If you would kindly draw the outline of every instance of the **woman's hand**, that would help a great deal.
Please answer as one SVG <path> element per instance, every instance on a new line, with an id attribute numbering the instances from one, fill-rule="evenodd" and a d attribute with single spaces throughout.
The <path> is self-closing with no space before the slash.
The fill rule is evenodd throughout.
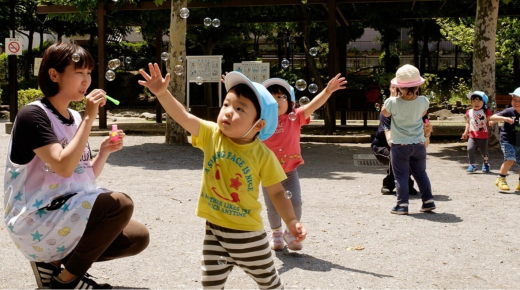
<path id="1" fill-rule="evenodd" d="M 102 142 L 100 146 L 100 149 L 99 153 L 108 154 L 121 150 L 123 147 L 123 140 L 126 135 L 123 131 L 124 130 L 118 130 L 116 136 L 120 138 L 118 139 L 120 140 L 112 141 L 113 136 L 106 137 Z"/>
<path id="2" fill-rule="evenodd" d="M 85 111 L 84 115 L 89 117 L 90 119 L 94 120 L 97 116 L 99 111 L 99 107 L 105 106 L 106 102 L 106 97 L 105 99 L 106 92 L 103 90 L 99 89 L 95 89 L 89 93 L 86 97 L 86 102 Z"/>

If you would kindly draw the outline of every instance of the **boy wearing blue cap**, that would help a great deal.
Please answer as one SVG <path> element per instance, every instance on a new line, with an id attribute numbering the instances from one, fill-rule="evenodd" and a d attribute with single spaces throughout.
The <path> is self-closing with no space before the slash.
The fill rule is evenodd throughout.
<path id="1" fill-rule="evenodd" d="M 202 257 L 202 287 L 223 289 L 229 274 L 235 265 L 239 266 L 256 281 L 261 289 L 278 289 L 284 287 L 275 268 L 268 238 L 263 228 L 261 216 L 261 205 L 258 201 L 260 181 L 266 187 L 269 195 L 297 242 L 303 241 L 306 235 L 306 230 L 296 218 L 291 202 L 285 196 L 285 191 L 280 182 L 287 177 L 274 154 L 261 142 L 273 134 L 277 126 L 277 103 L 264 86 L 251 81 L 240 72 L 232 72 L 226 75 L 225 84 L 227 93 L 216 123 L 202 120 L 187 112 L 182 104 L 177 101 L 167 89 L 170 78 L 169 73 L 163 79 L 159 66 L 149 64 L 150 76 L 141 69 L 140 73 L 146 80 L 138 82 L 155 94 L 170 116 L 192 134 L 192 145 L 204 151 L 204 164 L 201 189 L 196 212 L 198 216 L 206 219 L 206 227 Z"/>
<path id="2" fill-rule="evenodd" d="M 490 121 L 496 121 L 494 122 L 504 121 L 500 131 L 500 140 L 501 148 L 504 154 L 504 161 L 500 169 L 500 173 L 496 180 L 495 184 L 501 191 L 509 191 L 510 189 L 506 181 L 506 176 L 508 171 L 515 162 L 520 166 L 520 148 L 517 144 L 517 135 L 520 130 L 520 126 L 519 122 L 520 116 L 520 87 L 510 94 L 512 98 L 511 107 L 495 114 L 490 117 Z M 515 191 L 520 191 L 520 178 L 515 187 Z"/>
<path id="3" fill-rule="evenodd" d="M 466 171 L 470 173 L 476 172 L 477 170 L 475 154 L 476 148 L 478 147 L 483 158 L 484 162 L 482 166 L 482 173 L 490 173 L 490 166 L 488 162 L 489 155 L 488 154 L 488 126 L 494 122 L 487 122 L 492 113 L 487 107 L 488 99 L 487 95 L 481 91 L 474 91 L 466 95 L 471 101 L 471 108 L 466 113 L 467 123 L 461 139 L 468 139 L 467 149 L 469 161 L 470 164 Z"/>

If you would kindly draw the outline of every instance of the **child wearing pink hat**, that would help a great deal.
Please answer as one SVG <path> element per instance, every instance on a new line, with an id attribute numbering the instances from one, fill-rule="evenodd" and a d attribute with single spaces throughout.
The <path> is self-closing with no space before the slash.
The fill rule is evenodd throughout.
<path id="1" fill-rule="evenodd" d="M 396 73 L 396 77 L 391 80 L 391 84 L 397 88 L 397 96 L 388 98 L 385 102 L 381 112 L 386 117 L 391 117 L 392 126 L 390 144 L 391 148 L 390 153 L 396 183 L 397 199 L 397 204 L 391 209 L 391 213 L 396 214 L 404 215 L 408 214 L 409 192 L 408 178 L 410 171 L 418 185 L 421 194 L 422 204 L 420 211 L 425 212 L 434 210 L 436 208 L 433 198 L 430 181 L 426 171 L 426 152 L 425 141 L 422 117 L 426 114 L 429 106 L 429 102 L 427 98 L 419 95 L 419 88 L 424 82 L 417 68 L 411 65 L 403 65 Z"/>

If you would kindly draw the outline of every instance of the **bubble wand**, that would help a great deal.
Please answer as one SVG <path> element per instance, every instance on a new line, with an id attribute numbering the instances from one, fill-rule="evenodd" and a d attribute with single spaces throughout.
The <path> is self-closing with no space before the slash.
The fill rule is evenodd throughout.
<path id="1" fill-rule="evenodd" d="M 116 105 L 119 105 L 120 103 L 121 102 L 107 95 L 105 95 L 106 98 Z"/>

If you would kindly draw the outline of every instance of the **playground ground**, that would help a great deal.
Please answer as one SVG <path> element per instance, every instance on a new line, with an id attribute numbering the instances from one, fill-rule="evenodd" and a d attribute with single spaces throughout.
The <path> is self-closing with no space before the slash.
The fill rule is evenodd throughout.
<path id="1" fill-rule="evenodd" d="M 381 195 L 380 190 L 385 168 L 370 161 L 372 154 L 369 143 L 332 143 L 302 142 L 302 153 L 306 163 L 299 168 L 303 194 L 303 222 L 309 232 L 302 252 L 283 251 L 274 253 L 276 266 L 282 278 L 286 289 L 484 289 L 517 289 L 520 266 L 520 233 L 517 222 L 520 193 L 503 194 L 498 192 L 493 184 L 503 157 L 498 147 L 490 149 L 491 174 L 465 173 L 467 165 L 466 144 L 456 138 L 445 140 L 440 138 L 428 147 L 427 171 L 430 177 L 437 206 L 435 213 L 420 213 L 420 199 L 411 198 L 409 216 L 390 215 L 390 209 L 395 203 L 395 196 Z M 125 138 L 125 149 L 110 156 L 97 185 L 130 194 L 135 203 L 134 219 L 144 223 L 150 230 L 151 242 L 148 248 L 138 256 L 96 264 L 89 271 L 100 282 L 107 282 L 118 288 L 136 289 L 200 289 L 200 260 L 204 227 L 204 221 L 194 215 L 200 183 L 202 152 L 188 144 L 180 145 L 165 145 L 163 135 L 131 135 Z M 29 264 L 12 243 L 4 225 L 0 223 L 0 289 L 35 289 L 36 285 Z M 242 270 L 235 268 L 228 280 L 227 289 L 258 289 Z M 5 134 L 4 123 L 0 123 L 0 160 L 5 160 L 10 135 Z M 89 141 L 95 152 L 103 136 L 92 136 Z M 516 165 L 507 178 L 512 188 L 517 180 Z M 462 134 L 460 125 L 452 134 Z M 442 125 L 435 123 L 438 136 Z M 262 218 L 267 222 L 265 211 Z"/>

